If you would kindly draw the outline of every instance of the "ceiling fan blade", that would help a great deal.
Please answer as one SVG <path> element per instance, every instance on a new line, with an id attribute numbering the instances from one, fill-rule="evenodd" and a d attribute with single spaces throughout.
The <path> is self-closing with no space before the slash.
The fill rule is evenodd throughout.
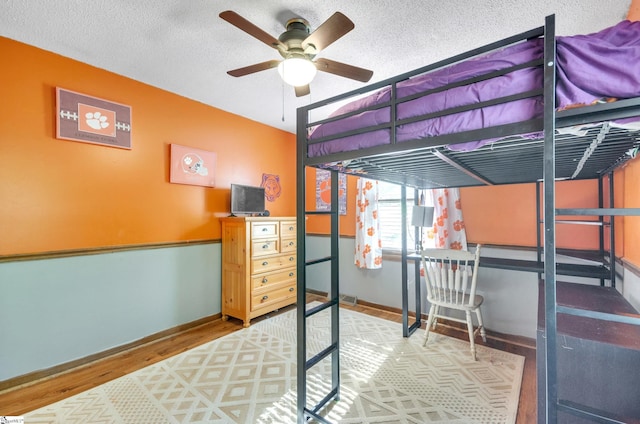
<path id="1" fill-rule="evenodd" d="M 323 58 L 315 60 L 317 70 L 341 76 L 363 82 L 368 82 L 371 78 L 374 72 L 369 70 Z"/>
<path id="2" fill-rule="evenodd" d="M 303 49 L 306 49 L 308 45 L 313 45 L 317 51 L 321 51 L 353 29 L 355 25 L 350 19 L 340 12 L 336 12 L 323 23 L 311 34 L 303 41 L 302 45 Z"/>
<path id="3" fill-rule="evenodd" d="M 228 10 L 220 13 L 219 16 L 226 21 L 273 48 L 281 48 L 286 50 L 286 46 L 280 41 L 274 37 L 233 11 Z"/>
<path id="4" fill-rule="evenodd" d="M 276 60 L 271 60 L 269 61 L 263 62 L 245 67 L 232 70 L 227 72 L 230 76 L 239 77 L 269 69 L 279 66 L 280 61 Z"/>
<path id="5" fill-rule="evenodd" d="M 295 86 L 295 93 L 296 97 L 300 97 L 311 94 L 310 93 L 310 89 L 309 85 L 306 85 L 302 86 Z"/>

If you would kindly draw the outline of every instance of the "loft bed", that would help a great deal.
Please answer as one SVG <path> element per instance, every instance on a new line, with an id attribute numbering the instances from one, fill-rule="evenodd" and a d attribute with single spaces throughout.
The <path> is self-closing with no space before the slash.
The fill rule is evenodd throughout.
<path id="1" fill-rule="evenodd" d="M 583 292 L 586 301 L 577 304 L 565 303 L 566 283 L 556 281 L 555 220 L 558 215 L 589 215 L 612 218 L 619 215 L 640 215 L 640 208 L 613 209 L 612 189 L 608 208 L 555 210 L 555 181 L 559 179 L 608 179 L 613 184 L 613 171 L 634 157 L 640 145 L 640 22 L 624 22 L 595 34 L 570 37 L 555 37 L 555 16 L 548 16 L 544 26 L 398 76 L 298 109 L 297 128 L 298 305 L 305 305 L 307 267 L 328 261 L 331 266 L 329 302 L 311 309 L 298 307 L 298 423 L 310 418 L 326 422 L 319 414 L 327 402 L 339 396 L 339 304 L 337 174 L 344 173 L 400 184 L 405 188 L 421 189 L 523 183 L 537 183 L 544 188 L 544 266 L 535 267 L 541 283 L 540 330 L 538 334 L 539 422 L 590 422 L 619 422 L 620 417 L 640 420 L 637 402 L 639 383 L 627 388 L 633 401 L 615 404 L 615 410 L 601 409 L 574 399 L 561 378 L 568 378 L 557 369 L 562 347 L 557 340 L 566 340 L 567 327 L 582 329 L 570 334 L 589 343 L 591 326 L 573 324 L 584 322 L 604 326 L 628 325 L 631 339 L 623 347 L 608 339 L 603 343 L 615 350 L 628 349 L 632 361 L 640 361 L 640 317 L 613 287 L 593 286 Z M 305 210 L 306 166 L 332 170 L 332 209 L 327 212 Z M 331 225 L 331 254 L 325 258 L 306 258 L 305 217 L 317 214 L 329 214 Z M 314 355 L 308 355 L 306 319 L 322 310 L 331 309 L 332 343 Z M 307 372 L 323 360 L 331 360 L 332 390 L 314 406 L 307 405 Z M 408 327 L 407 316 L 406 273 L 408 257 L 406 243 L 402 255 L 404 326 Z M 416 284 L 416 329 L 421 324 L 419 284 Z M 590 358 L 596 361 L 599 353 L 596 348 Z"/>

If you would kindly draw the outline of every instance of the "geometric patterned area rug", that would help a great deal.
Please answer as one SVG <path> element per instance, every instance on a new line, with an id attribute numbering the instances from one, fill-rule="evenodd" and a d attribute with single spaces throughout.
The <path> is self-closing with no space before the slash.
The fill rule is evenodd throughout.
<path id="1" fill-rule="evenodd" d="M 136 423 L 296 423 L 296 311 L 292 310 L 263 320 L 243 329 L 64 400 L 25 414 L 25 423 Z M 433 333 L 426 347 L 422 347 L 423 331 L 404 339 L 401 324 L 340 308 L 340 399 L 328 403 L 321 414 L 331 422 L 352 423 L 515 423 L 524 362 L 524 357 L 477 345 L 477 362 L 471 358 L 468 342 Z M 308 320 L 307 345 L 310 357 L 329 345 L 330 311 L 323 311 Z M 307 373 L 307 396 L 312 404 L 321 399 L 331 390 L 330 363 L 328 358 L 315 366 Z"/>

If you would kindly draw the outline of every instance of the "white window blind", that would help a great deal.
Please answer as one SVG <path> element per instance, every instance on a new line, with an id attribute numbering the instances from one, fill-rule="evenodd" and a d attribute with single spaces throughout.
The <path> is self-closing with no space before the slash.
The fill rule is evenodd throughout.
<path id="1" fill-rule="evenodd" d="M 379 182 L 379 195 L 378 199 L 379 205 L 379 215 L 382 244 L 383 250 L 393 250 L 398 251 L 402 249 L 401 226 L 402 222 L 401 199 L 401 185 L 383 182 Z M 412 208 L 415 203 L 414 199 L 415 191 L 413 188 L 406 188 L 407 232 L 407 248 L 413 251 L 415 244 L 415 228 L 411 224 L 411 218 Z M 431 196 L 425 194 L 424 199 L 424 204 L 428 206 L 432 203 Z"/>

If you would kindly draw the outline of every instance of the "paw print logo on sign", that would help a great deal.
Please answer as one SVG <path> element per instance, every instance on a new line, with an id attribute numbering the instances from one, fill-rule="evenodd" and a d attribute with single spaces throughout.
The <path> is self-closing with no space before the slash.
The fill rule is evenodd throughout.
<path id="1" fill-rule="evenodd" d="M 108 117 L 104 116 L 99 112 L 88 112 L 85 116 L 86 122 L 92 129 L 96 130 L 100 130 L 105 129 L 110 125 L 107 121 Z"/>
<path id="2" fill-rule="evenodd" d="M 114 111 L 109 110 L 89 105 L 78 103 L 78 110 L 80 119 L 78 119 L 78 130 L 91 133 L 114 137 L 116 136 L 116 129 L 115 125 L 116 119 L 116 115 Z"/>

